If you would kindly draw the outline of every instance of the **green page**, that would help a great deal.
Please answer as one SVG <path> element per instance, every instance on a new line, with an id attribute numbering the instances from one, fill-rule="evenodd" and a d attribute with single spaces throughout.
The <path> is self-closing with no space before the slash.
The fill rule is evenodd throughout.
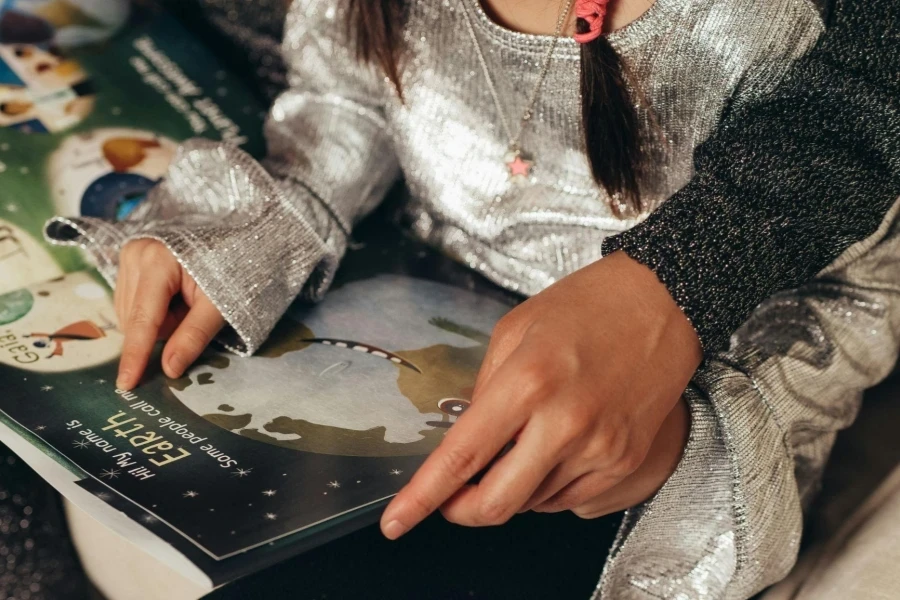
<path id="1" fill-rule="evenodd" d="M 224 69 L 203 45 L 169 16 L 136 14 L 129 25 L 109 41 L 63 51 L 51 43 L 0 43 L 0 292 L 87 267 L 78 250 L 44 246 L 41 233 L 44 222 L 54 214 L 99 216 L 118 219 L 125 215 L 164 174 L 179 141 L 198 136 L 230 140 L 256 156 L 264 150 L 261 129 L 264 107 L 241 81 Z M 7 16 L 15 13 L 15 7 L 0 14 L 0 36 Z M 30 36 L 21 28 L 18 35 L 5 35 L 5 42 Z"/>
<path id="2" fill-rule="evenodd" d="M 88 267 L 78 249 L 47 247 L 40 234 L 45 220 L 56 214 L 123 219 L 163 176 L 180 140 L 199 135 L 239 144 L 253 155 L 262 152 L 260 104 L 170 17 L 134 15 L 129 26 L 110 41 L 61 52 L 49 42 L 0 42 L 0 113 L 0 171 L 0 440 L 14 447 L 52 483 L 73 498 L 86 491 L 106 509 L 90 514 L 119 532 L 112 514 L 125 513 L 136 526 L 171 545 L 214 584 L 227 582 L 377 519 L 377 509 L 403 486 L 468 405 L 490 331 L 510 305 L 470 290 L 490 287 L 462 267 L 377 227 L 365 248 L 350 252 L 327 299 L 318 306 L 293 305 L 259 354 L 246 360 L 210 348 L 184 377 L 172 381 L 159 372 L 157 356 L 140 388 L 124 393 L 113 386 L 122 342 L 108 288 Z M 152 555 L 158 547 L 132 531 L 128 536 Z M 67 470 L 40 468 L 48 456 Z M 156 552 L 156 558 L 173 564 L 172 554 Z M 7 12 L 0 15 L 0 41 L 3 36 Z"/>

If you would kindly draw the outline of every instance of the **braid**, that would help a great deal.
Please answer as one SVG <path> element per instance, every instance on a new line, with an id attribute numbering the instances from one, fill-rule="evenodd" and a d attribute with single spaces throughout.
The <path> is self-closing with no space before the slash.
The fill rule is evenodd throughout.
<path id="1" fill-rule="evenodd" d="M 578 0 L 576 7 L 576 41 L 581 42 L 581 76 L 582 114 L 586 149 L 594 178 L 612 198 L 611 208 L 618 216 L 626 216 L 640 211 L 642 207 L 639 186 L 643 165 L 640 122 L 629 92 L 624 67 L 621 59 L 606 37 L 602 35 L 602 25 L 606 15 L 607 0 Z"/>
<path id="2" fill-rule="evenodd" d="M 640 122 L 628 89 L 626 72 L 621 59 L 602 32 L 609 0 L 576 0 L 576 41 L 581 42 L 581 78 L 582 112 L 586 149 L 594 179 L 612 198 L 611 209 L 622 218 L 642 209 L 639 187 L 643 164 Z M 400 64 L 404 53 L 401 32 L 407 17 L 404 0 L 347 0 L 349 9 L 347 24 L 354 36 L 359 59 L 379 65 L 401 95 Z"/>

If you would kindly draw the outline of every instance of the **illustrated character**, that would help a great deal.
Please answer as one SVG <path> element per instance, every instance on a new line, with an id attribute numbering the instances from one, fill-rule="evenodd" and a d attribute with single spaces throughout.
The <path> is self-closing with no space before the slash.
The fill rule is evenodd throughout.
<path id="1" fill-rule="evenodd" d="M 44 245 L 40 243 L 25 231 L 10 222 L 0 219 L 0 295 L 37 282 L 44 281 L 60 276 L 63 272 L 56 261 L 51 256 Z"/>
<path id="2" fill-rule="evenodd" d="M 237 360 L 212 351 L 176 380 L 168 379 L 166 392 L 194 413 L 224 429 L 258 441 L 303 452 L 350 456 L 411 456 L 431 453 L 470 404 L 475 382 L 490 339 L 486 333 L 508 308 L 460 290 L 432 282 L 391 275 L 380 275 L 334 287 L 323 305 L 295 305 L 274 329 L 265 344 L 251 357 Z M 452 315 L 453 321 L 434 315 Z"/>
<path id="3" fill-rule="evenodd" d="M 115 174 L 111 173 L 98 178 L 85 193 L 82 202 L 82 215 L 91 216 L 118 221 L 125 219 L 145 198 L 148 192 L 157 184 L 159 180 L 151 180 L 138 174 Z"/>
<path id="4" fill-rule="evenodd" d="M 465 411 L 471 405 L 471 401 L 459 398 L 444 398 L 437 403 L 438 407 L 442 412 L 454 418 L 452 422 L 442 421 L 428 421 L 427 424 L 437 427 L 450 427 Z"/>
<path id="5" fill-rule="evenodd" d="M 0 44 L 26 43 L 38 45 L 51 45 L 66 48 L 102 41 L 116 31 L 127 19 L 129 12 L 129 0 L 0 0 Z"/>
<path id="6" fill-rule="evenodd" d="M 55 35 L 55 29 L 46 19 L 15 9 L 15 2 L 11 0 L 5 0 L 0 7 L 0 44 L 24 43 L 35 44 L 49 43 Z"/>
<path id="7" fill-rule="evenodd" d="M 12 250 L 0 254 L 0 261 L 7 259 L 15 255 L 23 254 L 27 257 L 27 253 L 22 243 L 16 235 L 16 233 L 10 225 L 0 224 L 0 249 L 5 245 L 12 246 Z"/>
<path id="8" fill-rule="evenodd" d="M 63 130 L 83 120 L 92 111 L 95 100 L 95 88 L 93 82 L 76 61 L 65 58 L 55 46 L 38 44 L 27 41 L 35 37 L 25 28 L 20 30 L 10 30 L 3 33 L 4 43 L 0 43 L 0 126 L 8 126 L 27 133 L 36 132 L 42 133 Z M 8 21 L 7 16 L 12 13 L 3 13 L 2 21 Z"/>
<path id="9" fill-rule="evenodd" d="M 158 183 L 159 179 L 151 179 L 138 173 L 130 172 L 156 153 L 165 153 L 163 161 L 167 163 L 171 158 L 168 148 L 164 149 L 159 139 L 144 139 L 132 137 L 121 137 L 107 140 L 102 146 L 103 157 L 113 170 L 95 180 L 86 191 L 81 202 L 81 215 L 120 220 L 124 219 L 145 197 L 147 193 Z"/>
<path id="10" fill-rule="evenodd" d="M 0 54 L 0 126 L 8 126 L 12 124 L 33 120 L 36 116 L 34 109 L 34 103 L 28 92 L 26 84 Z"/>
<path id="11" fill-rule="evenodd" d="M 106 338 L 106 331 L 114 328 L 114 324 L 108 323 L 101 326 L 90 320 L 82 320 L 70 324 L 50 334 L 44 333 L 33 333 L 23 336 L 27 338 L 37 338 L 31 344 L 38 349 L 52 348 L 51 353 L 46 358 L 52 358 L 56 356 L 63 356 L 64 344 L 68 342 L 89 341 Z"/>
<path id="12" fill-rule="evenodd" d="M 74 96 L 81 97 L 92 95 L 94 91 L 91 81 L 81 67 L 79 63 L 62 55 L 56 47 L 43 47 L 31 44 L 14 44 L 1 47 L 8 69 L 13 70 L 22 84 L 38 93 L 44 93 L 70 87 Z"/>
<path id="13" fill-rule="evenodd" d="M 26 100 L 20 100 L 12 99 L 0 103 L 0 113 L 13 118 L 26 114 L 34 108 L 34 103 Z"/>
<path id="14" fill-rule="evenodd" d="M 309 338 L 301 341 L 311 343 L 315 343 L 349 349 L 386 359 L 398 365 L 412 370 L 419 374 L 424 375 L 423 371 L 413 363 L 399 355 L 384 349 L 359 342 L 330 338 Z M 425 424 L 437 427 L 449 428 L 466 410 L 471 405 L 471 401 L 461 398 L 450 397 L 438 400 L 435 407 L 453 419 L 452 420 L 428 421 Z M 433 319 L 432 324 L 458 333 L 464 328 L 460 326 L 440 319 Z M 482 334 L 468 329 L 466 337 L 482 342 L 483 338 Z M 471 386 L 463 389 L 469 397 L 473 390 Z"/>
<path id="15" fill-rule="evenodd" d="M 427 414 L 436 408 L 448 417 L 441 421 L 427 420 L 426 424 L 434 427 L 449 428 L 465 411 L 471 404 L 470 400 L 458 397 L 439 397 L 449 381 L 460 381 L 473 376 L 472 366 L 477 372 L 490 336 L 442 318 L 432 318 L 429 323 L 438 328 L 478 342 L 478 346 L 460 348 L 446 345 L 438 345 L 418 350 L 393 352 L 367 343 L 335 338 L 301 337 L 299 341 L 304 347 L 308 344 L 319 344 L 352 350 L 387 360 L 401 368 L 397 384 L 407 397 L 412 399 L 421 413 Z M 474 385 L 456 385 L 460 395 L 471 397 Z M 414 361 L 416 356 L 421 356 L 423 364 L 430 365 L 423 370 Z M 329 368 L 339 368 L 339 362 Z M 264 348 L 260 356 L 266 356 Z"/>
<path id="16" fill-rule="evenodd" d="M 39 278 L 39 282 L 0 295 L 0 337 L 4 338 L 0 361 L 3 365 L 35 373 L 61 373 L 86 369 L 109 363 L 119 358 L 124 337 L 115 327 L 114 307 L 110 294 L 95 275 L 84 271 L 64 274 L 48 253 L 44 264 L 40 252 L 45 252 L 35 240 L 31 240 L 25 232 L 17 232 L 17 236 L 25 245 L 34 260 L 22 261 L 17 258 L 0 262 L 0 290 L 11 281 Z M 39 276 L 42 271 L 51 278 Z M 54 277 L 51 270 L 59 274 Z"/>
<path id="17" fill-rule="evenodd" d="M 428 321 L 436 330 L 461 334 L 480 343 L 476 345 L 437 343 L 417 349 L 392 351 L 376 345 L 344 338 L 316 336 L 308 326 L 289 318 L 284 320 L 257 354 L 247 361 L 234 361 L 223 355 L 207 352 L 182 378 L 166 380 L 171 393 L 189 408 L 220 427 L 260 441 L 289 448 L 322 453 L 367 456 L 423 454 L 431 451 L 469 406 L 475 378 L 485 352 L 487 336 L 438 318 Z M 222 394 L 208 387 L 218 383 L 240 400 L 236 407 L 221 402 Z M 290 382 L 299 376 L 304 382 L 303 389 L 290 389 Z M 259 378 L 251 385 L 248 372 Z"/>
<path id="18" fill-rule="evenodd" d="M 102 146 L 102 152 L 105 159 L 112 167 L 114 172 L 121 173 L 129 172 L 147 159 L 149 151 L 155 149 L 159 149 L 163 146 L 157 138 L 148 139 L 135 137 L 114 137 L 105 141 Z"/>
<path id="19" fill-rule="evenodd" d="M 58 212 L 65 214 L 76 214 L 114 220 L 123 220 L 143 201 L 147 194 L 163 177 L 177 149 L 175 142 L 152 132 L 127 128 L 102 128 L 67 137 L 51 157 L 49 172 Z"/>

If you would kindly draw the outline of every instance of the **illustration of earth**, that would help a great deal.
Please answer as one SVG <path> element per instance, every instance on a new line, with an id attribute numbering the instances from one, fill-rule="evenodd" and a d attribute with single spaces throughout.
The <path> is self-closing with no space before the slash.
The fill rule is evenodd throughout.
<path id="1" fill-rule="evenodd" d="M 393 456 L 425 454 L 433 450 L 471 398 L 471 392 L 494 324 L 509 308 L 499 303 L 449 286 L 398 276 L 381 276 L 348 284 L 330 292 L 325 301 L 314 307 L 292 309 L 263 348 L 250 359 L 215 353 L 206 354 L 182 379 L 168 381 L 170 392 L 184 405 L 207 420 L 234 433 L 274 445 L 316 453 L 359 456 Z"/>

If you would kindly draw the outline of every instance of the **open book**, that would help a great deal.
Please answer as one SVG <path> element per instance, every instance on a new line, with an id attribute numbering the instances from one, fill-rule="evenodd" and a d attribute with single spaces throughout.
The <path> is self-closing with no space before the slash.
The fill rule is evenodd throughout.
<path id="1" fill-rule="evenodd" d="M 47 247 L 39 237 L 43 222 L 55 213 L 122 218 L 162 176 L 177 141 L 198 134 L 232 141 L 259 152 L 260 105 L 170 18 L 137 16 L 126 30 L 108 42 L 63 56 L 43 45 L 0 45 L 5 70 L 17 76 L 20 97 L 44 98 L 52 85 L 62 88 L 88 81 L 89 106 L 32 113 L 0 129 L 0 438 L 77 506 L 188 578 L 210 589 L 377 520 L 380 507 L 405 484 L 467 406 L 491 329 L 510 304 L 470 290 L 409 275 L 410 270 L 445 275 L 449 267 L 429 268 L 442 259 L 405 240 L 384 236 L 349 255 L 328 298 L 320 305 L 294 305 L 258 354 L 246 360 L 211 348 L 181 379 L 168 379 L 158 370 L 158 356 L 140 387 L 128 393 L 114 386 L 121 341 L 109 290 L 75 249 Z M 32 82 L 21 56 L 46 52 L 70 79 Z M 53 121 L 60 112 L 72 118 Z"/>

